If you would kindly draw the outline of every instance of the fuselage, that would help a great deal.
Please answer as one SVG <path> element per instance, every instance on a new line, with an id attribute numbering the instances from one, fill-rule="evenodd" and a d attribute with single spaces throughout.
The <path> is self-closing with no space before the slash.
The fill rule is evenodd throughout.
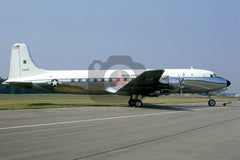
<path id="1" fill-rule="evenodd" d="M 111 94 L 113 93 L 131 81 L 146 70 L 131 70 L 127 69 L 125 70 L 72 70 L 68 71 L 64 70 L 53 71 L 49 70 L 37 75 L 20 77 L 12 79 L 8 79 L 5 83 L 12 83 L 16 82 L 21 87 L 21 82 L 29 88 L 48 91 L 53 92 L 72 93 L 81 94 Z M 183 93 L 207 93 L 219 90 L 224 88 L 228 86 L 230 82 L 223 78 L 217 76 L 212 72 L 207 70 L 193 69 L 164 69 L 164 72 L 162 76 L 159 80 L 159 85 L 154 89 L 162 93 L 178 93 L 181 88 Z"/>

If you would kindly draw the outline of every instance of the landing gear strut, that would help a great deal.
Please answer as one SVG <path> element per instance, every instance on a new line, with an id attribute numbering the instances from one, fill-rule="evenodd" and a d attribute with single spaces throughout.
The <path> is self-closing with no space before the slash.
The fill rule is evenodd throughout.
<path id="1" fill-rule="evenodd" d="M 129 106 L 141 107 L 143 103 L 142 102 L 142 101 L 138 99 L 138 96 L 136 96 L 134 100 L 132 97 L 132 94 L 128 102 Z"/>
<path id="2" fill-rule="evenodd" d="M 210 97 L 212 96 L 210 94 L 209 97 L 208 105 L 212 107 L 216 105 L 216 101 Z"/>

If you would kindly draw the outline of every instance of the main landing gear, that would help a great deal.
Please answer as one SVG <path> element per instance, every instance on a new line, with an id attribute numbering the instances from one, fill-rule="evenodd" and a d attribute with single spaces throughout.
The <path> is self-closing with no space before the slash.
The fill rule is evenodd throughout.
<path id="1" fill-rule="evenodd" d="M 136 96 L 134 100 L 132 97 L 133 96 L 131 96 L 128 102 L 129 106 L 141 107 L 143 105 L 142 101 L 138 99 L 138 96 Z"/>
<path id="2" fill-rule="evenodd" d="M 209 97 L 208 105 L 212 107 L 216 105 L 216 101 L 210 97 L 212 96 L 210 94 Z"/>

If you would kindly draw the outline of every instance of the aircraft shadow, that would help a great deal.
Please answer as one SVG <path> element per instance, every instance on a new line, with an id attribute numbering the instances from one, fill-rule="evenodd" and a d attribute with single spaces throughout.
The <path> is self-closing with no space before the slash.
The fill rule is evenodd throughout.
<path id="1" fill-rule="evenodd" d="M 191 109 L 187 109 L 183 107 L 185 106 L 172 106 L 165 104 L 154 104 L 144 103 L 142 107 L 139 108 L 153 109 L 158 110 L 163 110 L 178 111 L 192 111 Z M 127 107 L 129 107 L 128 105 Z"/>

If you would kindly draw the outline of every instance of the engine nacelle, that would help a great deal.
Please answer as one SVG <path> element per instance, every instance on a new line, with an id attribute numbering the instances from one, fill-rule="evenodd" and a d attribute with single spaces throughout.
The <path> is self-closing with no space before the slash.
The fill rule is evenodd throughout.
<path id="1" fill-rule="evenodd" d="M 154 92 L 149 94 L 150 97 L 157 97 L 161 95 L 161 91 L 158 90 Z"/>

